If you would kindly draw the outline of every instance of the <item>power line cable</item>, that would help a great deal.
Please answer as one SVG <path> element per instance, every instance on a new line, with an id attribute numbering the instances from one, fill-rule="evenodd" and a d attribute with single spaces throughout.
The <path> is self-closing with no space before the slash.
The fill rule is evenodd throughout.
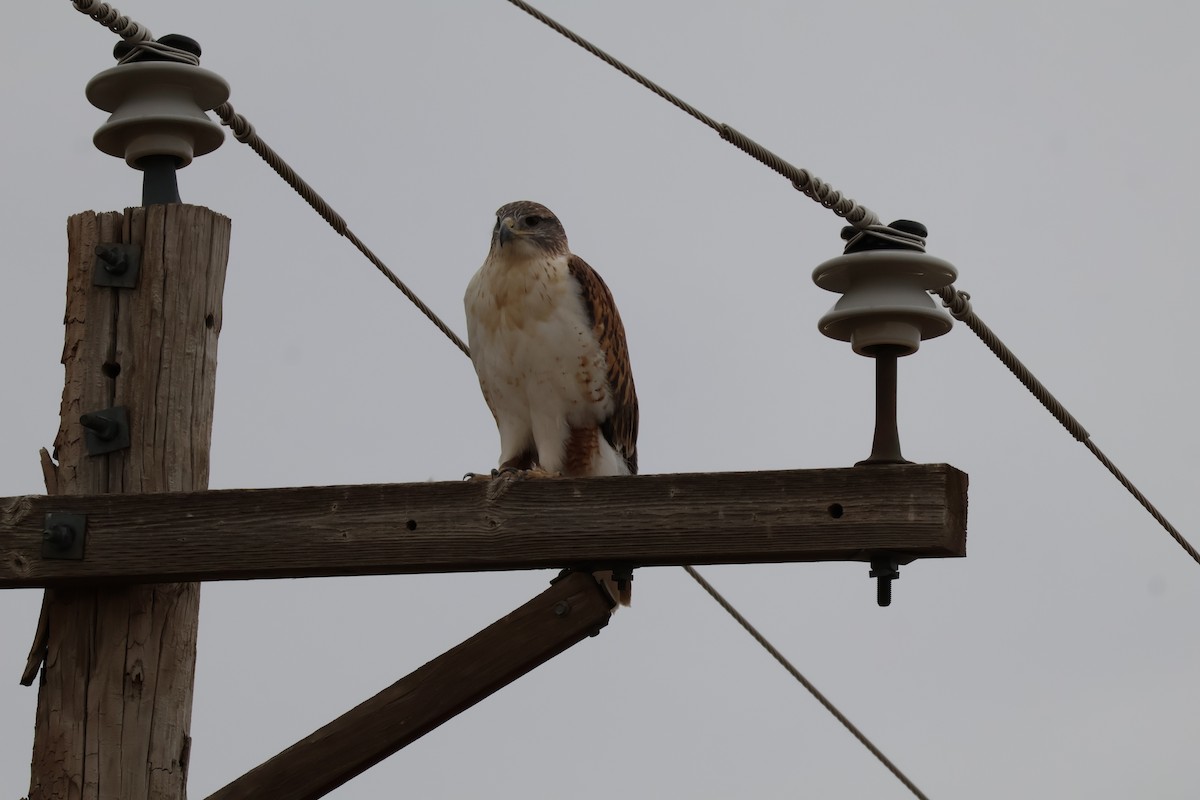
<path id="1" fill-rule="evenodd" d="M 691 566 L 686 565 L 682 568 L 720 605 L 780 664 L 864 746 L 916 796 L 922 800 L 928 800 L 927 796 L 892 762 L 842 713 L 776 648 L 721 594 Z"/>
<path id="2" fill-rule="evenodd" d="M 230 128 L 236 138 L 249 146 L 331 226 L 338 234 L 346 238 L 460 350 L 469 357 L 469 348 L 430 307 L 425 304 L 376 254 L 350 230 L 346 221 L 263 140 L 258 136 L 253 127 L 244 116 L 236 112 L 230 103 L 226 102 L 214 109 L 224 124 Z"/>
<path id="3" fill-rule="evenodd" d="M 924 243 L 920 237 L 882 225 L 879 216 L 866 207 L 845 196 L 826 182 L 813 175 L 806 169 L 796 167 L 735 129 L 710 117 L 656 83 L 523 0 L 507 0 L 512 4 L 601 60 L 718 133 L 723 139 L 789 180 L 794 188 L 846 220 L 861 231 L 871 230 L 877 236 L 909 246 Z"/>

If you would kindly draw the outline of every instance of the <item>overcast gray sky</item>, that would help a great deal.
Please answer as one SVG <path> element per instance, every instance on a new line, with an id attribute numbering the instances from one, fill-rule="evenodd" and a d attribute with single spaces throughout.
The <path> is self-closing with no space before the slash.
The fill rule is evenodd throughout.
<path id="1" fill-rule="evenodd" d="M 811 285 L 811 268 L 840 252 L 840 221 L 697 123 L 502 1 L 253 3 L 127 0 L 119 7 L 160 34 L 183 32 L 203 43 L 203 64 L 232 83 L 232 102 L 429 304 L 463 333 L 461 293 L 485 254 L 495 208 L 511 199 L 538 199 L 559 213 L 576 251 L 606 278 L 624 315 L 641 404 L 641 469 L 647 473 L 849 466 L 870 450 L 873 365 L 814 327 L 836 297 Z M 1195 223 L 1200 215 L 1195 4 L 1084 2 L 541 2 L 542 9 L 679 94 L 881 213 L 926 222 L 931 253 L 955 263 L 977 309 L 1179 528 L 1199 542 Z M 968 558 L 905 566 L 890 609 L 877 608 L 865 563 L 708 568 L 703 572 L 932 798 L 1195 798 L 1200 715 L 1199 568 L 961 325 L 900 363 L 900 433 L 910 460 L 951 463 L 971 475 Z M 903 798 L 909 793 L 677 568 L 638 571 L 634 605 L 605 630 L 333 793 L 333 798 L 607 797 Z M 212 488 L 448 480 L 493 466 L 499 442 L 468 361 L 244 146 L 232 140 L 180 173 L 182 198 L 233 218 L 212 452 Z M 203 588 L 189 793 L 201 798 L 543 590 L 550 572 L 209 584 Z M 138 203 L 140 176 L 90 144 L 105 115 L 84 100 L 86 80 L 110 65 L 114 37 L 63 1 L 9 3 L 0 84 L 7 125 L 0 165 L 6 257 L 0 316 L 4 374 L 0 496 L 43 492 L 36 453 L 54 439 L 60 393 L 66 216 Z M 42 592 L 0 593 L 0 796 L 24 795 L 37 691 L 17 685 Z"/>

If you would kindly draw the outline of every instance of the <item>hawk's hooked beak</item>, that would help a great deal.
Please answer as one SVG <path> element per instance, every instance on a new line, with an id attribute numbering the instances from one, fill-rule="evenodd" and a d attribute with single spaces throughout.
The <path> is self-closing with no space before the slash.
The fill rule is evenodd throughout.
<path id="1" fill-rule="evenodd" d="M 501 246 L 513 240 L 516 235 L 513 229 L 516 221 L 511 217 L 507 217 L 500 221 L 498 234 L 499 238 L 499 242 Z"/>

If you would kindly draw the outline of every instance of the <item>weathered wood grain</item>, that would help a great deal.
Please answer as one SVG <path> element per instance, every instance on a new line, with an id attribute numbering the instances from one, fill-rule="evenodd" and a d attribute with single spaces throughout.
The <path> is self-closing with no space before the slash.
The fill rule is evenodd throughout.
<path id="1" fill-rule="evenodd" d="M 574 573 L 558 581 L 539 596 L 211 795 L 207 800 L 316 800 L 555 656 L 598 631 L 609 622 L 612 597 L 588 574 Z"/>
<path id="2" fill-rule="evenodd" d="M 66 374 L 54 463 L 43 465 L 48 484 L 62 494 L 142 493 L 202 490 L 207 484 L 216 348 L 229 237 L 229 220 L 202 207 L 161 205 L 118 212 L 77 214 L 68 221 L 69 260 L 63 361 Z M 44 655 L 33 754 L 30 800 L 139 800 L 184 797 L 195 656 L 199 587 L 194 582 L 96 588 L 59 587 L 47 595 Z M 97 243 L 134 242 L 143 246 L 138 288 L 124 291 L 91 286 Z M 104 456 L 87 456 L 79 415 L 116 405 L 129 408 L 132 447 Z"/>
<path id="3" fill-rule="evenodd" d="M 935 464 L 742 473 L 677 474 L 603 478 L 367 485 L 77 497 L 20 497 L 0 500 L 0 588 L 142 581 L 212 580 L 571 567 L 644 566 L 869 559 L 871 554 L 892 553 L 903 559 L 965 556 L 967 476 L 950 466 Z M 39 555 L 44 515 L 51 510 L 87 514 L 86 556 L 82 561 L 42 560 Z"/>

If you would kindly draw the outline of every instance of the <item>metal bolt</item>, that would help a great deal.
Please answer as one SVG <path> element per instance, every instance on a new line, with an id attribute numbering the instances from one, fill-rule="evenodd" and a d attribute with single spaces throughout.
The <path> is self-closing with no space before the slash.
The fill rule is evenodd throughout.
<path id="1" fill-rule="evenodd" d="M 93 432 L 98 439 L 105 442 L 112 441 L 118 435 L 120 426 L 117 421 L 95 413 L 88 413 L 80 416 L 80 425 Z"/>
<path id="2" fill-rule="evenodd" d="M 553 607 L 553 611 L 556 616 L 563 617 L 569 614 L 570 610 L 570 606 L 568 602 L 564 600 L 559 600 Z"/>
<path id="3" fill-rule="evenodd" d="M 911 464 L 902 455 L 899 441 L 897 417 L 897 365 L 898 357 L 907 353 L 902 347 L 891 345 L 880 345 L 872 348 L 871 355 L 875 358 L 876 380 L 876 421 L 871 454 L 868 458 L 855 464 L 859 466 L 875 464 Z"/>
<path id="4" fill-rule="evenodd" d="M 869 576 L 877 579 L 877 604 L 881 607 L 891 606 L 891 582 L 899 578 L 898 564 L 894 558 L 886 557 L 872 559 Z"/>
<path id="5" fill-rule="evenodd" d="M 877 604 L 881 607 L 888 607 L 891 603 L 891 579 L 880 576 L 877 579 Z"/>
<path id="6" fill-rule="evenodd" d="M 43 559 L 78 560 L 83 559 L 87 525 L 87 518 L 85 514 L 77 514 L 66 512 L 47 512 L 42 527 L 42 540 L 40 554 Z"/>
<path id="7" fill-rule="evenodd" d="M 69 525 L 64 523 L 60 523 L 43 530 L 43 540 L 56 550 L 61 552 L 70 549 L 74 542 L 76 535 L 75 529 Z"/>
<path id="8" fill-rule="evenodd" d="M 95 247 L 95 254 L 102 261 L 104 271 L 114 275 L 123 275 L 129 267 L 127 256 L 124 250 L 116 246 L 100 244 Z"/>

